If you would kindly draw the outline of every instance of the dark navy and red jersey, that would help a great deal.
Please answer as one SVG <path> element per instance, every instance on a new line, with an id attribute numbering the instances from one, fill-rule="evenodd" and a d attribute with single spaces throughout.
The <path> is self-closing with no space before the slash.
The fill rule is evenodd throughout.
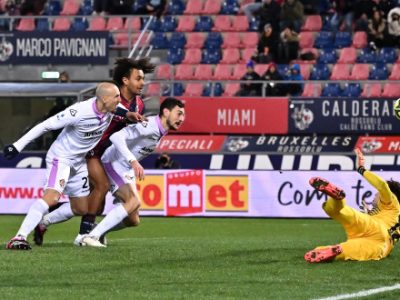
<path id="1" fill-rule="evenodd" d="M 95 147 L 95 148 L 88 152 L 86 158 L 98 158 L 100 159 L 105 150 L 111 145 L 109 138 L 112 134 L 122 129 L 127 125 L 126 119 L 120 116 L 114 115 L 113 119 L 107 129 L 102 136 L 100 141 Z M 140 96 L 136 96 L 135 99 L 131 103 L 121 95 L 121 103 L 124 107 L 130 111 L 135 112 L 139 112 L 137 113 L 143 114 L 144 110 L 144 103 Z"/>

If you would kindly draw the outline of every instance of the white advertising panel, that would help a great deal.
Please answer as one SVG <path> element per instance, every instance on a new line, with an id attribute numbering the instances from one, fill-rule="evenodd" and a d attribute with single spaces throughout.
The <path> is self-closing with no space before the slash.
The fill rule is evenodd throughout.
<path id="1" fill-rule="evenodd" d="M 354 171 L 217 171 L 195 170 L 146 170 L 146 180 L 136 183 L 142 203 L 140 215 L 168 216 L 247 217 L 319 218 L 327 217 L 321 207 L 327 196 L 314 190 L 308 182 L 311 177 L 319 176 L 327 179 L 345 190 L 347 204 L 357 209 L 363 197 L 368 203 L 372 202 L 376 190 L 360 175 Z M 32 202 L 41 197 L 45 171 L 44 169 L 2 169 L 0 173 L 0 214 L 26 214 Z M 400 172 L 393 171 L 389 172 L 376 172 L 386 180 L 400 178 Z M 109 211 L 113 206 L 112 202 L 113 197 L 108 194 L 105 212 Z M 64 197 L 61 201 L 67 201 L 68 197 Z"/>

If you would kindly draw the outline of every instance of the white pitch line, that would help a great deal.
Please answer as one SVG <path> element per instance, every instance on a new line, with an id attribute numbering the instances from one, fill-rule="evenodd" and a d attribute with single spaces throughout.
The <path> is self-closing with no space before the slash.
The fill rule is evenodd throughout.
<path id="1" fill-rule="evenodd" d="M 333 296 L 325 298 L 320 298 L 315 300 L 333 300 L 348 299 L 360 297 L 364 297 L 375 294 L 382 293 L 394 290 L 400 289 L 400 284 L 396 284 L 392 286 L 386 286 L 378 288 L 360 291 L 356 293 L 345 294 Z"/>

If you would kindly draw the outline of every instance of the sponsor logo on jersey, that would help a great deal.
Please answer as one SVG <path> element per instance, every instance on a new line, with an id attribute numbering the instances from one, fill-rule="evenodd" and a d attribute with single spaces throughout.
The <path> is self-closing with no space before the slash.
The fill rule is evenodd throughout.
<path id="1" fill-rule="evenodd" d="M 71 115 L 71 116 L 75 117 L 75 116 L 77 112 L 78 111 L 74 109 L 70 109 L 69 111 Z"/>
<path id="2" fill-rule="evenodd" d="M 84 133 L 84 137 L 92 137 L 102 135 L 104 131 L 103 130 L 99 130 L 99 131 L 88 132 Z"/>

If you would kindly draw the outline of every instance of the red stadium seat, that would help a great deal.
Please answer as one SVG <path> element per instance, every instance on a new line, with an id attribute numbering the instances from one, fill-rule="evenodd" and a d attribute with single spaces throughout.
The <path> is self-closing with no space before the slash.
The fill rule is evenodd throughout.
<path id="1" fill-rule="evenodd" d="M 239 62 L 243 63 L 247 63 L 254 55 L 255 54 L 257 49 L 255 48 L 247 48 L 243 50 L 242 51 L 241 56 L 241 60 Z"/>
<path id="2" fill-rule="evenodd" d="M 32 18 L 22 18 L 19 22 L 18 27 L 17 25 L 16 30 L 21 31 L 31 31 L 35 30 L 35 20 Z"/>
<path id="3" fill-rule="evenodd" d="M 301 29 L 301 31 L 320 31 L 322 27 L 322 20 L 320 15 L 309 15 L 305 17 L 307 18 L 306 19 Z"/>
<path id="4" fill-rule="evenodd" d="M 361 92 L 361 97 L 370 98 L 377 98 L 381 97 L 382 92 L 382 88 L 380 83 L 366 83 L 365 85 L 364 83 L 362 94 Z"/>
<path id="5" fill-rule="evenodd" d="M 106 30 L 110 31 L 117 30 L 122 30 L 124 27 L 124 23 L 122 17 L 116 16 L 110 16 L 107 22 L 106 29 Z"/>
<path id="6" fill-rule="evenodd" d="M 208 64 L 200 64 L 195 67 L 194 79 L 199 80 L 210 80 L 212 77 L 213 70 L 212 69 L 212 65 Z"/>
<path id="7" fill-rule="evenodd" d="M 71 21 L 70 21 L 69 17 L 57 17 L 54 21 L 52 29 L 54 31 L 67 31 L 70 29 L 71 25 Z"/>
<path id="8" fill-rule="evenodd" d="M 153 96 L 157 95 L 161 95 L 161 85 L 158 83 L 151 83 L 147 85 L 146 91 L 146 95 Z"/>
<path id="9" fill-rule="evenodd" d="M 227 97 L 234 96 L 238 92 L 240 88 L 240 84 L 238 83 L 228 83 L 225 85 L 224 94 L 223 92 L 222 96 L 229 96 Z"/>
<path id="10" fill-rule="evenodd" d="M 261 76 L 268 70 L 269 66 L 269 64 L 256 64 L 254 70 L 255 68 L 255 72 L 259 74 Z"/>
<path id="11" fill-rule="evenodd" d="M 336 64 L 333 66 L 332 73 L 330 79 L 333 80 L 348 80 L 350 76 L 350 69 L 348 64 Z"/>
<path id="12" fill-rule="evenodd" d="M 308 80 L 310 76 L 311 68 L 311 64 L 305 63 L 300 63 L 299 66 L 300 66 L 300 70 L 301 74 L 305 80 Z"/>
<path id="13" fill-rule="evenodd" d="M 201 83 L 188 83 L 186 86 L 185 91 L 183 95 L 183 96 L 190 97 L 194 97 L 201 96 L 203 91 L 203 84 Z"/>
<path id="14" fill-rule="evenodd" d="M 348 63 L 352 64 L 356 62 L 357 56 L 357 52 L 356 48 L 350 47 L 346 47 L 348 48 L 343 48 L 340 53 L 339 59 L 338 59 L 337 63 Z"/>
<path id="15" fill-rule="evenodd" d="M 211 29 L 214 31 L 221 31 L 219 32 L 230 31 L 231 29 L 231 19 L 229 15 L 217 15 L 215 18 L 214 23 L 214 27 Z"/>
<path id="16" fill-rule="evenodd" d="M 158 79 L 171 79 L 173 76 L 173 66 L 169 64 L 162 64 L 158 66 L 155 73 L 155 78 Z"/>
<path id="17" fill-rule="evenodd" d="M 366 32 L 362 31 L 358 31 L 353 34 L 353 41 L 352 46 L 358 49 L 361 49 L 366 47 L 367 43 L 367 36 Z"/>
<path id="18" fill-rule="evenodd" d="M 136 32 L 129 35 L 129 33 L 119 33 L 115 34 L 114 38 L 115 44 L 121 47 L 128 47 L 130 41 L 131 45 L 134 45 L 136 42 L 140 34 Z M 146 42 L 147 36 L 148 38 L 148 33 L 145 33 L 140 42 L 139 45 L 143 46 Z M 130 36 L 130 40 L 129 41 L 129 36 Z"/>
<path id="19" fill-rule="evenodd" d="M 192 49 L 187 49 L 185 52 L 184 58 L 182 62 L 180 63 L 185 64 L 199 64 L 201 61 L 202 57 L 202 53 L 201 49 L 194 48 Z"/>
<path id="20" fill-rule="evenodd" d="M 234 64 L 240 61 L 240 53 L 239 49 L 226 49 L 224 50 L 223 51 L 223 55 L 221 60 L 220 63 L 229 64 Z"/>
<path id="21" fill-rule="evenodd" d="M 244 15 L 240 15 L 236 16 L 233 16 L 232 18 L 231 25 L 231 29 L 229 29 L 233 31 L 246 32 L 249 28 L 249 23 L 248 18 Z"/>
<path id="22" fill-rule="evenodd" d="M 236 64 L 233 68 L 233 70 L 232 79 L 236 80 L 240 80 L 244 75 L 245 74 L 247 69 L 245 64 Z"/>
<path id="23" fill-rule="evenodd" d="M 367 80 L 369 75 L 369 64 L 355 64 L 352 69 L 351 74 L 349 79 L 352 80 Z"/>
<path id="24" fill-rule="evenodd" d="M 228 80 L 232 78 L 232 66 L 227 64 L 217 64 L 214 71 L 213 80 Z"/>
<path id="25" fill-rule="evenodd" d="M 385 83 L 383 88 L 382 97 L 395 98 L 399 98 L 400 96 L 400 83 Z"/>
<path id="26" fill-rule="evenodd" d="M 60 15 L 71 15 L 69 16 L 75 15 L 77 14 L 80 8 L 80 1 L 76 0 L 65 0 L 64 3 L 63 7 L 60 13 Z"/>
<path id="27" fill-rule="evenodd" d="M 387 78 L 390 80 L 400 80 L 400 64 L 398 63 L 394 64 L 393 64 L 391 72 L 389 77 Z"/>
<path id="28" fill-rule="evenodd" d="M 195 77 L 193 76 L 194 74 L 193 65 L 188 65 L 180 64 L 175 67 L 175 79 L 180 80 L 191 80 Z"/>
<path id="29" fill-rule="evenodd" d="M 186 14 L 190 14 L 197 15 L 202 13 L 203 9 L 203 1 L 201 0 L 188 0 L 186 4 L 186 7 L 183 13 Z"/>
<path id="30" fill-rule="evenodd" d="M 241 37 L 239 33 L 237 32 L 225 32 L 223 36 L 223 41 L 222 48 L 239 48 L 241 44 Z"/>
<path id="31" fill-rule="evenodd" d="M 203 48 L 204 43 L 206 38 L 205 33 L 199 32 L 189 32 L 191 33 L 187 33 L 187 41 L 185 47 L 186 48 L 199 48 L 197 49 Z"/>
<path id="32" fill-rule="evenodd" d="M 187 16 L 183 15 L 185 16 L 180 16 L 178 20 L 178 27 L 177 25 L 176 31 L 181 32 L 192 32 L 195 26 L 196 18 L 195 16 Z"/>
<path id="33" fill-rule="evenodd" d="M 140 17 L 130 17 L 126 19 L 124 25 L 124 30 L 131 31 L 140 31 L 141 27 L 141 21 Z"/>
<path id="34" fill-rule="evenodd" d="M 86 29 L 89 31 L 105 31 L 106 29 L 106 22 L 104 18 L 100 16 L 96 16 L 92 18 L 91 18 L 89 23 L 89 27 Z"/>
<path id="35" fill-rule="evenodd" d="M 259 34 L 256 32 L 245 32 L 241 34 L 241 43 L 240 47 L 245 48 L 256 48 L 258 44 L 259 40 Z"/>
<path id="36" fill-rule="evenodd" d="M 221 0 L 206 0 L 204 7 L 201 13 L 205 15 L 218 15 L 221 9 Z"/>
<path id="37" fill-rule="evenodd" d="M 322 91 L 321 84 L 317 83 L 306 83 L 302 94 L 303 97 L 318 97 L 320 96 Z"/>
<path id="38" fill-rule="evenodd" d="M 299 46 L 301 49 L 306 48 L 312 48 L 314 44 L 315 37 L 315 33 L 313 32 L 300 32 L 299 37 Z"/>

